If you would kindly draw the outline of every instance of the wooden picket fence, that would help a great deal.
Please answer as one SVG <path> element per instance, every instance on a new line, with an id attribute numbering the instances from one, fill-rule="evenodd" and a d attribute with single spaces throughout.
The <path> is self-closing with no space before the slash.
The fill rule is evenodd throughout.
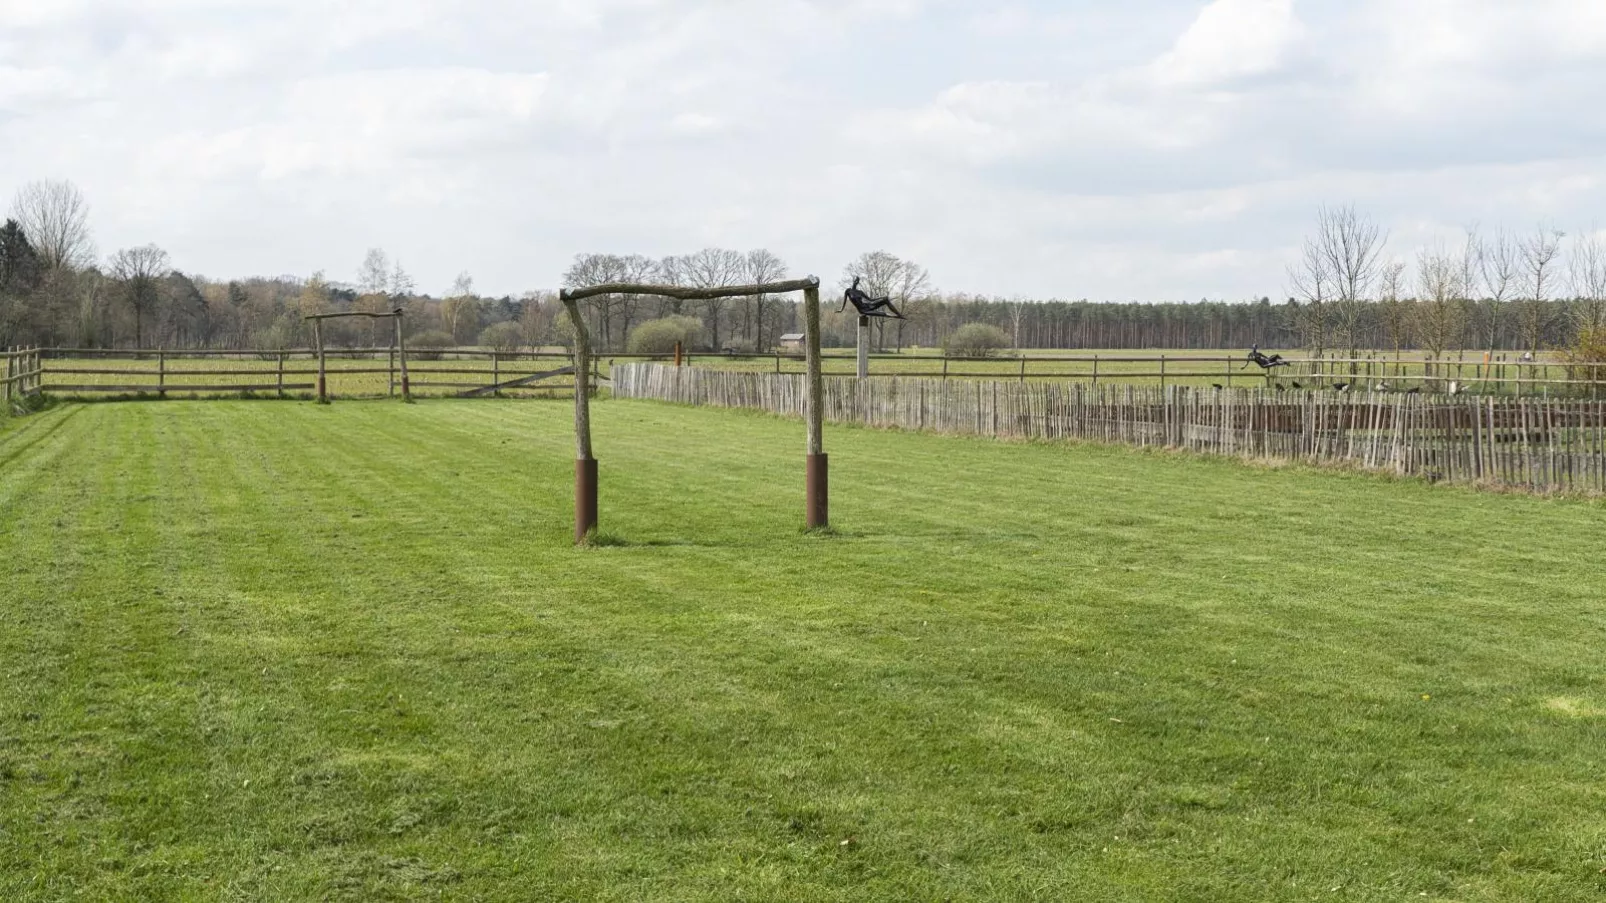
<path id="1" fill-rule="evenodd" d="M 824 380 L 824 416 L 826 421 L 964 435 L 1043 440 L 1070 439 L 1173 448 L 1250 458 L 1311 462 L 1349 462 L 1365 468 L 1453 481 L 1547 491 L 1606 492 L 1606 401 L 1577 399 L 1449 396 L 1411 393 L 1213 389 L 1047 382 L 993 381 L 887 377 L 873 380 L 834 377 Z M 789 416 L 804 416 L 805 384 L 801 375 L 740 372 L 640 363 L 613 367 L 613 396 L 696 405 L 756 409 Z"/>

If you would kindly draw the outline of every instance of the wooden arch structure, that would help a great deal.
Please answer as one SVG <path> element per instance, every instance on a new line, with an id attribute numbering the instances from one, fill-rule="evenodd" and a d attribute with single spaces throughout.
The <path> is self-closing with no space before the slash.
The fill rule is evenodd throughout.
<path id="1" fill-rule="evenodd" d="M 326 386 L 326 353 L 323 341 L 322 324 L 323 320 L 359 317 L 373 319 L 393 319 L 395 323 L 395 339 L 397 346 L 403 399 L 411 403 L 410 385 L 403 332 L 404 309 L 399 307 L 389 312 L 362 312 L 358 311 L 308 315 L 303 320 L 313 322 L 318 365 L 316 389 L 318 404 L 328 404 Z"/>
<path id="2" fill-rule="evenodd" d="M 803 279 L 751 285 L 706 288 L 628 283 L 609 283 L 559 292 L 575 331 L 575 407 L 576 459 L 575 542 L 583 543 L 595 532 L 598 522 L 598 468 L 591 441 L 589 404 L 591 353 L 589 334 L 578 302 L 609 294 L 651 295 L 686 300 L 697 300 L 804 292 L 807 358 L 806 416 L 807 428 L 806 476 L 806 524 L 809 529 L 828 527 L 828 460 L 823 448 L 823 390 L 820 355 L 820 317 L 819 278 L 812 276 Z"/>

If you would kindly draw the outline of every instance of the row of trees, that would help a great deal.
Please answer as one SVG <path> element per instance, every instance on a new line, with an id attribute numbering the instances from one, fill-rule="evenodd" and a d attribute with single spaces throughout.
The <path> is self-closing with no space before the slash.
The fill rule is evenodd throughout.
<path id="1" fill-rule="evenodd" d="M 1306 239 L 1299 263 L 1289 269 L 1289 281 L 1297 293 L 1287 318 L 1300 344 L 1318 353 L 1333 348 L 1354 355 L 1359 349 L 1416 347 L 1437 354 L 1453 349 L 1523 349 L 1532 352 L 1548 345 L 1568 345 L 1606 326 L 1606 237 L 1590 231 L 1568 241 L 1564 232 L 1545 226 L 1522 236 L 1501 230 L 1489 237 L 1470 227 L 1457 247 L 1438 245 L 1420 250 L 1412 261 L 1386 258 L 1387 237 L 1380 226 L 1351 207 L 1320 209 L 1315 233 Z"/>
<path id="2" fill-rule="evenodd" d="M 1244 302 L 1134 303 L 1014 299 L 939 292 L 925 267 L 882 250 L 861 254 L 840 273 L 838 290 L 858 276 L 872 295 L 890 297 L 908 320 L 874 320 L 878 348 L 940 347 L 966 323 L 993 325 L 1020 348 L 1238 348 L 1253 345 L 1348 353 L 1362 349 L 1499 350 L 1573 346 L 1581 335 L 1606 327 L 1606 240 L 1594 232 L 1570 238 L 1550 227 L 1525 234 L 1468 232 L 1456 246 L 1425 248 L 1411 260 L 1389 259 L 1384 230 L 1352 208 L 1323 208 L 1288 278 L 1291 296 L 1275 304 L 1268 296 Z M 483 297 L 463 272 L 443 298 L 420 293 L 404 266 L 381 249 L 369 249 L 349 283 L 315 275 L 214 281 L 175 269 L 166 252 L 152 244 L 121 249 L 101 259 L 95 251 L 85 199 L 70 182 L 35 182 L 18 191 L 0 233 L 0 345 L 274 348 L 306 344 L 306 314 L 404 308 L 412 342 L 422 345 L 483 345 L 506 349 L 567 343 L 567 323 L 553 290 L 529 291 L 518 297 Z M 770 296 L 691 302 L 659 297 L 604 294 L 587 302 L 587 316 L 601 351 L 625 351 L 640 325 L 674 317 L 654 334 L 693 337 L 704 348 L 764 351 L 775 347 L 781 334 L 802 330 L 798 298 Z M 771 282 L 791 277 L 787 263 L 770 250 L 707 249 L 669 258 L 593 253 L 579 254 L 562 277 L 564 287 L 638 281 L 704 287 Z M 389 335 L 367 320 L 328 323 L 326 338 L 340 345 L 384 344 Z M 829 304 L 822 323 L 826 345 L 851 345 L 855 339 L 854 313 Z"/>

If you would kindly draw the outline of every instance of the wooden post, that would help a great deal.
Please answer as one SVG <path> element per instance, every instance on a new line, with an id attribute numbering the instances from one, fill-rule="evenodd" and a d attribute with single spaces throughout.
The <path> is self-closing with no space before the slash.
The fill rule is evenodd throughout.
<path id="1" fill-rule="evenodd" d="M 1166 356 L 1162 353 L 1159 358 L 1160 364 L 1160 386 L 1162 393 L 1165 388 L 1166 384 Z"/>
<path id="2" fill-rule="evenodd" d="M 493 377 L 493 386 L 500 386 L 499 364 L 500 356 L 498 351 L 492 351 Z M 493 396 L 499 398 L 501 397 L 500 389 L 493 390 Z"/>
<path id="3" fill-rule="evenodd" d="M 861 315 L 858 319 L 857 334 L 857 353 L 856 376 L 859 380 L 867 379 L 869 372 L 869 340 L 870 330 L 869 317 Z"/>
<path id="4" fill-rule="evenodd" d="M 1092 383 L 1095 387 L 1098 383 L 1099 371 L 1099 358 L 1097 354 L 1093 355 Z"/>
<path id="5" fill-rule="evenodd" d="M 314 319 L 314 327 L 316 351 L 318 356 L 317 388 L 317 401 L 321 404 L 328 404 L 326 385 L 326 365 L 321 326 L 322 320 Z"/>
<path id="6" fill-rule="evenodd" d="M 388 351 L 387 358 L 388 393 L 391 397 L 395 397 L 396 387 L 396 347 L 394 341 Z"/>
<path id="7" fill-rule="evenodd" d="M 165 351 L 159 349 L 158 356 L 158 397 L 165 399 Z"/>
<path id="8" fill-rule="evenodd" d="M 8 347 L 5 352 L 6 368 L 5 379 L 3 393 L 4 401 L 9 403 L 13 396 L 13 392 L 12 388 L 15 368 L 15 358 L 12 352 L 12 349 Z"/>
<path id="9" fill-rule="evenodd" d="M 404 401 L 411 402 L 410 381 L 408 370 L 403 325 L 404 314 L 399 307 L 395 312 L 397 359 L 400 371 L 402 393 Z"/>
<path id="10" fill-rule="evenodd" d="M 1026 381 L 1027 356 L 1023 354 L 1021 358 L 1020 373 L 1020 381 L 1023 385 Z"/>
<path id="11" fill-rule="evenodd" d="M 683 366 L 683 343 L 677 340 L 674 347 L 674 364 L 677 368 Z"/>
<path id="12" fill-rule="evenodd" d="M 827 528 L 829 524 L 828 459 L 823 447 L 823 382 L 821 369 L 820 302 L 818 284 L 805 289 L 806 361 L 806 401 L 805 410 L 807 431 L 806 486 L 806 527 L 811 530 Z"/>
<path id="13" fill-rule="evenodd" d="M 565 291 L 559 294 L 574 327 L 575 340 L 574 361 L 574 417 L 576 440 L 575 524 L 574 533 L 576 544 L 585 544 L 596 531 L 598 522 L 598 470 L 591 443 L 589 401 L 591 353 L 587 328 L 577 303 Z"/>
<path id="14" fill-rule="evenodd" d="M 281 349 L 278 353 L 277 358 L 277 393 L 280 398 L 284 397 L 285 362 L 286 356 L 285 352 Z"/>

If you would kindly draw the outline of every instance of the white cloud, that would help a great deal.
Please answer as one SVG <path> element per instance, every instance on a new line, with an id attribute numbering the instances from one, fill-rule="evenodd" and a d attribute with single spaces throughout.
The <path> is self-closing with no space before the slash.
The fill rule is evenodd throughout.
<path id="1" fill-rule="evenodd" d="M 942 286 L 973 291 L 1102 298 L 1279 295 L 1284 265 L 1318 203 L 1356 202 L 1392 226 L 1399 243 L 1477 222 L 1523 226 L 1544 218 L 1575 229 L 1600 218 L 1606 122 L 1593 114 L 1606 98 L 1606 5 L 1594 0 L 1215 0 L 1157 0 L 1141 5 L 1015 0 L 982 8 L 949 0 L 782 0 L 715 4 L 670 0 L 61 0 L 0 3 L 0 171 L 16 179 L 70 176 L 89 193 L 102 248 L 157 241 L 181 267 L 217 275 L 354 270 L 367 247 L 383 246 L 438 291 L 463 268 L 496 293 L 552 284 L 576 251 L 671 253 L 713 244 L 772 247 L 797 268 L 832 275 L 857 252 L 881 246 L 925 260 Z"/>
<path id="2" fill-rule="evenodd" d="M 1172 49 L 1154 62 L 1153 73 L 1158 83 L 1165 86 L 1207 88 L 1237 79 L 1276 71 L 1283 61 L 1284 54 L 1301 33 L 1291 0 L 1215 0 L 1203 8 L 1195 21 L 1178 39 Z"/>

